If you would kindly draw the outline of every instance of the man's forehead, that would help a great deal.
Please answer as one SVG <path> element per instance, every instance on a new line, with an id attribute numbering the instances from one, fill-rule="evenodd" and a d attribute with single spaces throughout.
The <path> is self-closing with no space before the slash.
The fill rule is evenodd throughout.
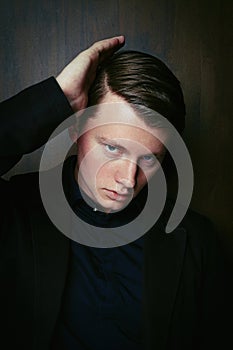
<path id="1" fill-rule="evenodd" d="M 169 133 L 169 129 L 166 124 L 162 127 L 158 127 L 149 125 L 144 121 L 143 116 L 141 117 L 136 113 L 128 103 L 124 102 L 116 102 L 112 103 L 103 103 L 93 107 L 89 112 L 89 116 L 90 116 L 85 124 L 84 129 L 85 132 L 93 129 L 100 128 L 107 130 L 115 131 L 119 133 L 121 131 L 128 130 L 128 132 L 132 132 L 138 130 L 143 130 L 143 131 L 153 135 L 161 140 L 161 142 L 165 142 L 167 138 Z M 161 125 L 160 118 L 161 116 L 155 112 L 154 113 L 154 118 L 158 118 L 160 126 Z M 82 116 L 78 117 L 82 119 Z"/>

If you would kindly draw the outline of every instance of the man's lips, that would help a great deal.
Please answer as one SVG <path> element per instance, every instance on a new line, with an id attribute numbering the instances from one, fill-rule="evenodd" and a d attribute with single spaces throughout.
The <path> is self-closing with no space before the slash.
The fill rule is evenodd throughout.
<path id="1" fill-rule="evenodd" d="M 113 190 L 110 190 L 105 188 L 103 189 L 107 197 L 113 200 L 122 201 L 124 201 L 130 198 L 132 198 L 132 193 L 128 193 L 124 194 L 126 193 L 117 192 Z"/>

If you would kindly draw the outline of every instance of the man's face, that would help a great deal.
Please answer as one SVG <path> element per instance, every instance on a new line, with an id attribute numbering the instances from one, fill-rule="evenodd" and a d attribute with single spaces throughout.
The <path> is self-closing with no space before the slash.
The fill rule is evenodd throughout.
<path id="1" fill-rule="evenodd" d="M 142 189 L 158 169 L 165 154 L 165 148 L 163 144 L 166 139 L 165 131 L 147 126 L 136 114 L 129 104 L 125 103 L 123 99 L 109 92 L 99 106 L 98 111 L 98 115 L 93 118 L 88 119 L 85 125 L 83 133 L 77 142 L 77 163 L 75 171 L 75 177 L 82 191 L 93 201 L 106 212 L 118 211 L 124 208 Z M 162 143 L 156 136 L 163 139 Z"/>

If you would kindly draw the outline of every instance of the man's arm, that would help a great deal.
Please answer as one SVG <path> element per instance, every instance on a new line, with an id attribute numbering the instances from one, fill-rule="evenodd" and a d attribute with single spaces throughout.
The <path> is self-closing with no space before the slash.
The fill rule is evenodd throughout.
<path id="1" fill-rule="evenodd" d="M 121 47 L 124 43 L 124 37 L 118 37 L 107 39 L 97 42 L 89 48 L 81 53 L 71 62 L 66 66 L 56 79 L 50 78 L 23 91 L 17 95 L 5 101 L 0 104 L 0 119 L 1 123 L 0 132 L 0 174 L 7 172 L 12 166 L 18 162 L 22 155 L 33 151 L 41 146 L 46 142 L 53 131 L 62 121 L 75 112 L 86 107 L 88 99 L 88 91 L 95 78 L 98 65 L 105 59 L 111 55 Z"/>
<path id="2" fill-rule="evenodd" d="M 20 159 L 22 155 L 33 151 L 41 146 L 45 143 L 56 126 L 66 118 L 73 113 L 72 109 L 58 84 L 54 78 L 50 78 L 42 82 L 24 90 L 15 96 L 5 101 L 0 104 L 0 116 L 1 120 L 0 135 L 0 171 L 2 175 L 11 168 Z"/>

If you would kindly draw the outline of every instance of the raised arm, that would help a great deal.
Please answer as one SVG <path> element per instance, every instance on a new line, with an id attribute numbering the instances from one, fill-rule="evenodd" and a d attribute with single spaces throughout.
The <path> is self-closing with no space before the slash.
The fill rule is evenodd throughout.
<path id="1" fill-rule="evenodd" d="M 106 58 L 110 56 L 124 44 L 124 37 L 120 36 L 97 42 L 81 53 L 63 69 L 56 79 L 52 77 L 42 82 L 24 90 L 15 96 L 1 103 L 0 108 L 0 174 L 4 174 L 20 159 L 23 154 L 29 153 L 43 145 L 47 140 L 54 129 L 71 114 L 86 107 L 87 103 L 89 89 L 95 78 L 98 65 Z"/>

